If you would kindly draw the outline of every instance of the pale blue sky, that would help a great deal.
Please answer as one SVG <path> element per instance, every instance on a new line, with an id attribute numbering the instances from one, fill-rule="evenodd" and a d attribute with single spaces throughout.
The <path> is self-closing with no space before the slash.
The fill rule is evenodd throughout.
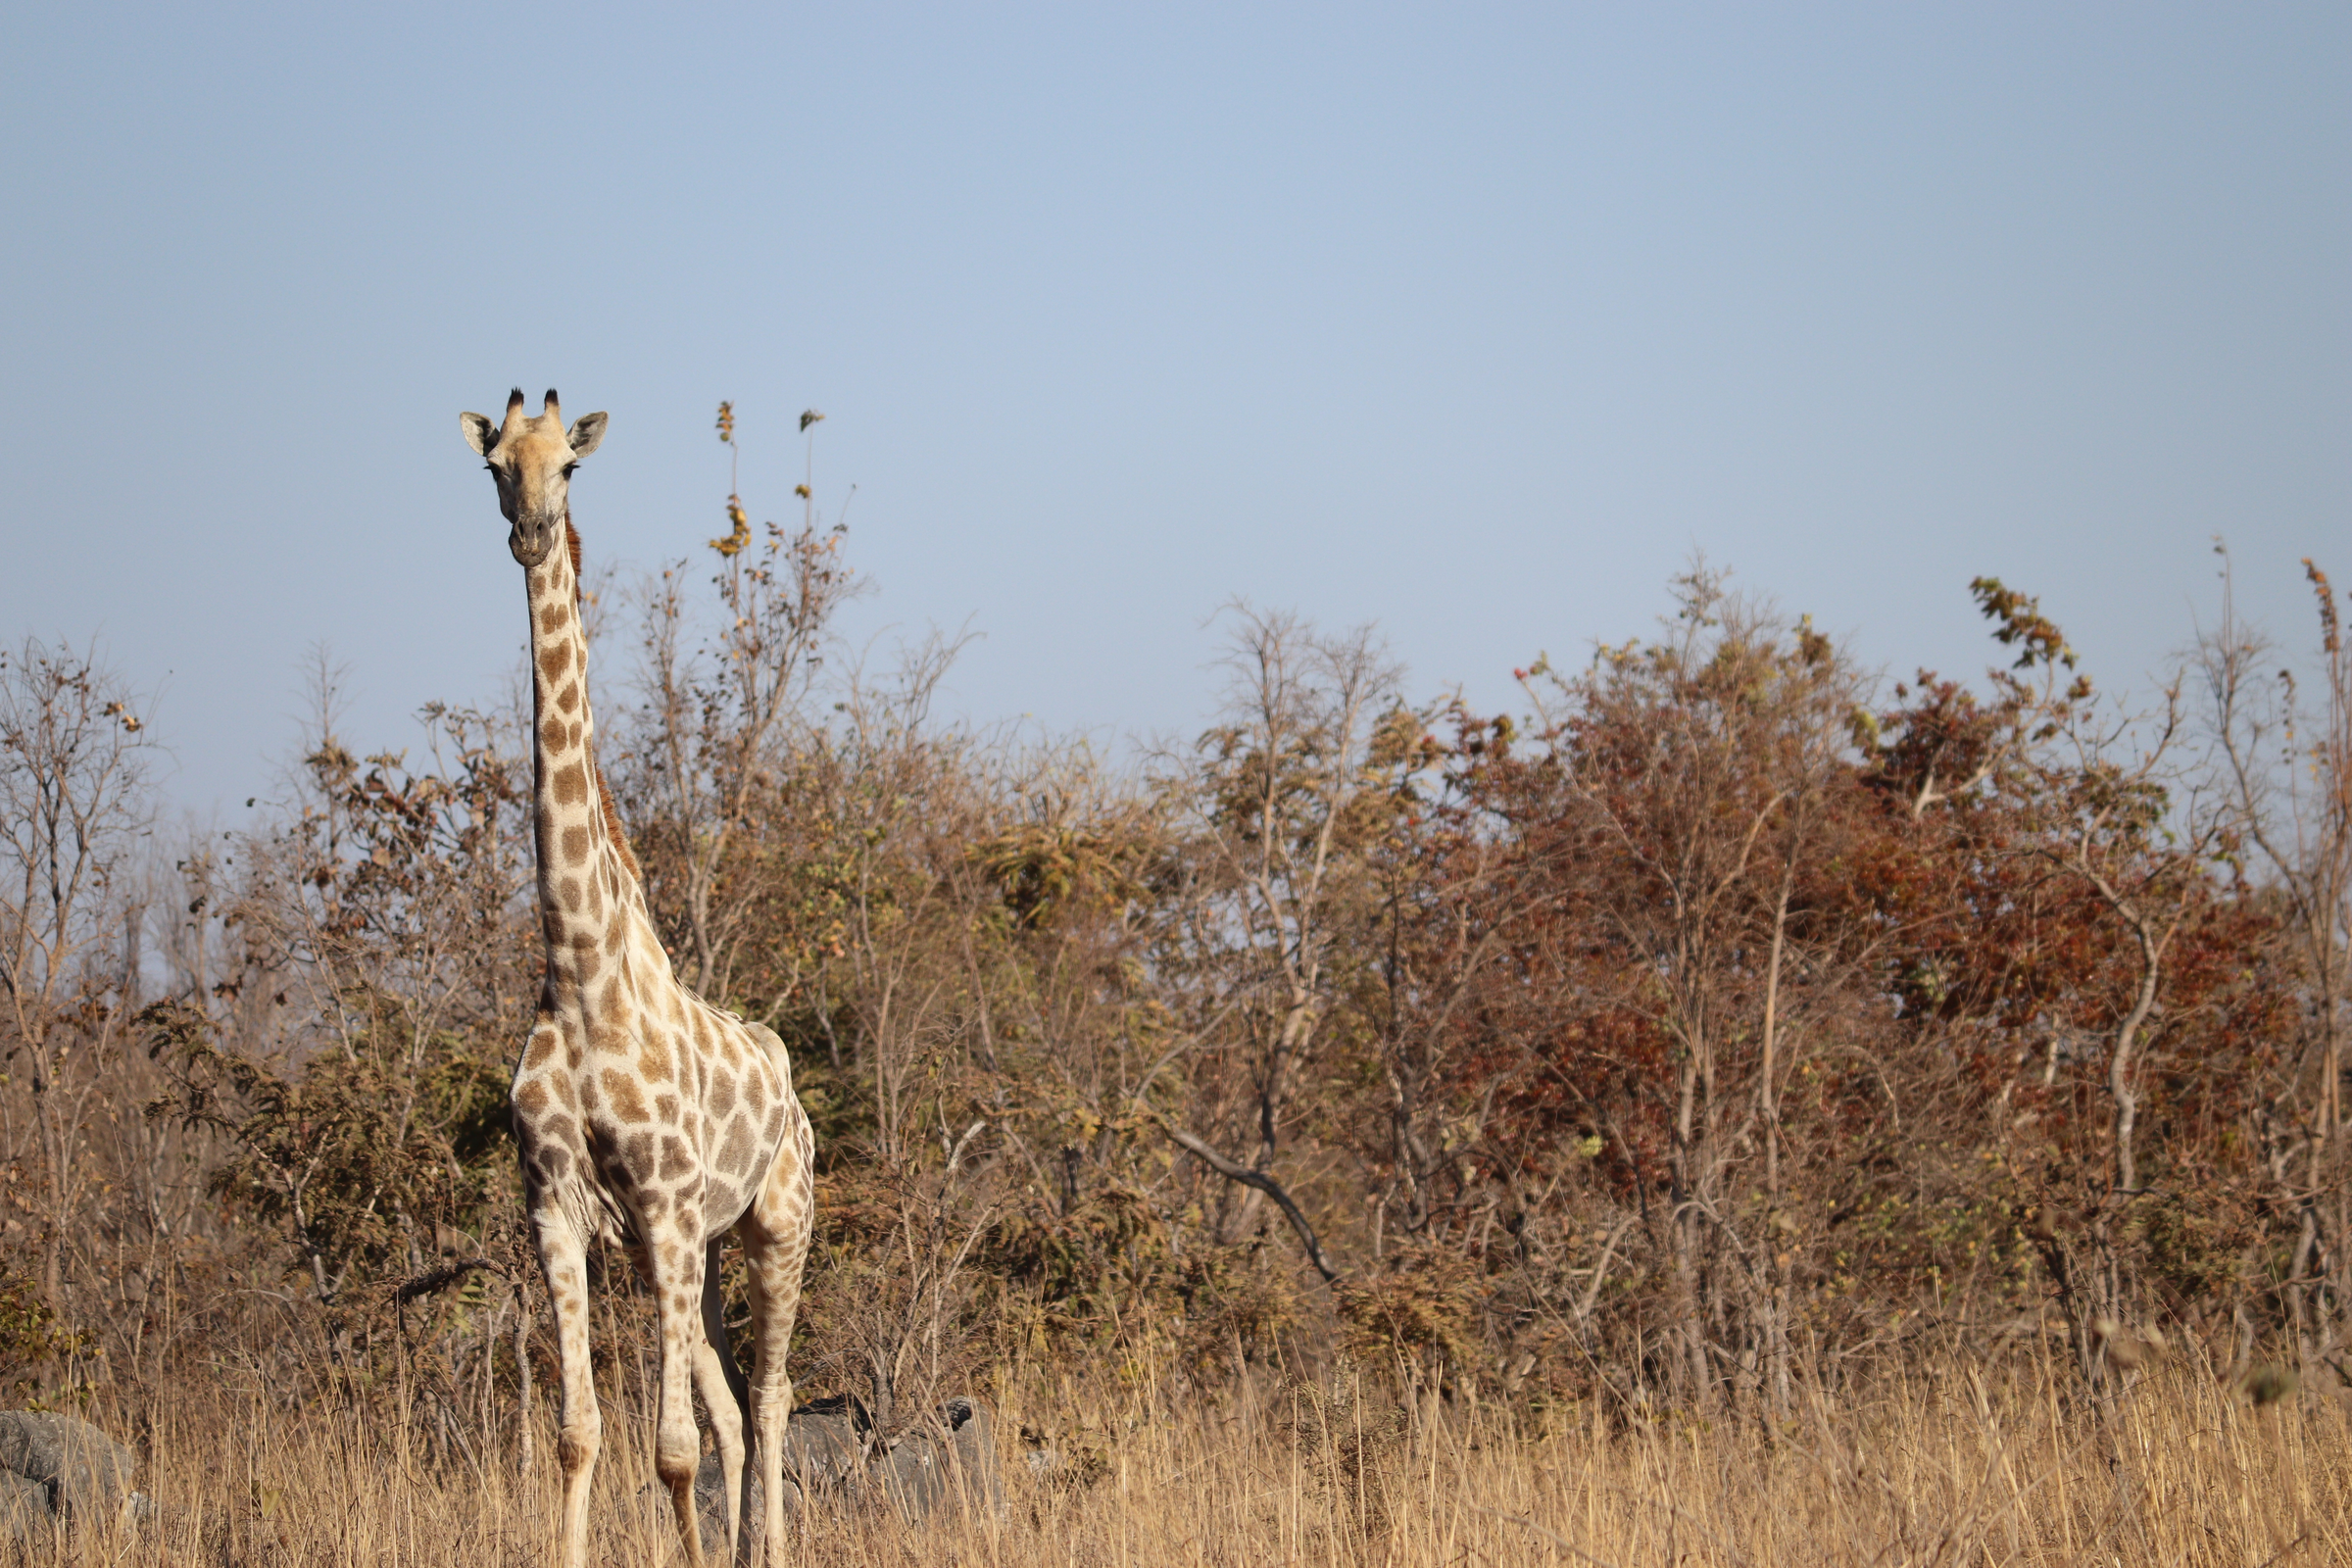
<path id="1" fill-rule="evenodd" d="M 242 807 L 289 745 L 305 648 L 323 639 L 353 667 L 352 740 L 408 744 L 417 704 L 494 696 L 523 635 L 519 572 L 455 415 L 551 384 L 613 420 L 574 498 L 592 558 L 652 564 L 722 531 L 714 403 L 738 401 L 754 517 L 787 515 L 802 458 L 792 416 L 821 407 L 820 495 L 858 484 L 851 557 L 881 584 L 857 629 L 972 624 L 951 706 L 977 719 L 1187 733 L 1209 703 L 1210 613 L 1236 593 L 1337 624 L 1378 619 L 1424 694 L 1459 681 L 1479 703 L 1508 703 L 1510 665 L 1644 631 L 1693 547 L 1890 667 L 1978 671 L 1988 659 L 1964 584 L 1985 571 L 2039 592 L 2109 685 L 2143 681 L 2214 602 L 2210 535 L 2232 539 L 2244 602 L 2312 641 L 2297 557 L 2316 553 L 2351 582 L 2352 8 L 1942 7 L 1157 8 L 13 7 L 0 24 L 0 633 L 103 638 L 118 665 L 165 691 L 159 718 L 185 804 Z"/>

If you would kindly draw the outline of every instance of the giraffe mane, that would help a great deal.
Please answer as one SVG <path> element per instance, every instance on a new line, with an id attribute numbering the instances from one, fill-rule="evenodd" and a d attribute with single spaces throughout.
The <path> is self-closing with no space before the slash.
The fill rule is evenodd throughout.
<path id="1" fill-rule="evenodd" d="M 601 801 L 603 820 L 609 837 L 623 866 L 632 879 L 642 879 L 642 869 L 631 850 L 614 798 L 598 767 L 596 771 L 596 781 Z"/>
<path id="2" fill-rule="evenodd" d="M 626 870 L 633 879 L 642 879 L 642 868 L 633 854 L 614 799 L 591 754 L 590 760 L 600 798 L 603 822 L 609 838 Z M 565 516 L 565 540 L 574 578 L 575 600 L 575 618 L 582 600 L 582 541 L 567 510 Z"/>

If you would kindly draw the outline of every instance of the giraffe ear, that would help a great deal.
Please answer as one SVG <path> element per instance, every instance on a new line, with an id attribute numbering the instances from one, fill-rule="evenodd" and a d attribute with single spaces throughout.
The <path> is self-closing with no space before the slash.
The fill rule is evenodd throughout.
<path id="1" fill-rule="evenodd" d="M 567 435 L 568 444 L 574 458 L 584 458 L 594 451 L 602 441 L 609 416 L 603 411 L 586 415 L 572 424 Z"/>
<path id="2" fill-rule="evenodd" d="M 463 413 L 460 417 L 463 434 L 469 447 L 478 455 L 486 456 L 496 440 L 495 428 L 487 417 L 475 413 Z"/>

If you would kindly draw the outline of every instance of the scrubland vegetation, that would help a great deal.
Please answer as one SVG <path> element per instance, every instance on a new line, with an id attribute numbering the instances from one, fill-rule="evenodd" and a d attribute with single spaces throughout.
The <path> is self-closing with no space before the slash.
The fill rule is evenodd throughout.
<path id="1" fill-rule="evenodd" d="M 1269 1564 L 2266 1564 L 2341 1562 L 2352 1549 L 2346 1421 L 2335 1400 L 2283 1400 L 2259 1409 L 2200 1366 L 2156 1371 L 2102 1417 L 2081 1402 L 2052 1366 L 1984 1367 L 1971 1358 L 1831 1394 L 1807 1385 L 1787 1423 L 1765 1431 L 1683 1415 L 1528 1408 L 1430 1390 L 1400 1399 L 1359 1372 L 1243 1373 L 1208 1395 L 1178 1397 L 1073 1367 L 1007 1366 L 1003 1407 L 1015 1426 L 1054 1425 L 1064 1469 L 1012 1468 L 1003 1510 L 959 1509 L 912 1530 L 882 1507 L 836 1504 L 815 1510 L 790 1560 L 816 1565 Z M 26 1557 L 43 1562 L 377 1562 L 462 1568 L 544 1562 L 558 1488 L 547 1464 L 526 1478 L 496 1462 L 443 1462 L 421 1439 L 403 1396 L 290 1404 L 258 1383 L 199 1398 L 164 1393 L 152 1407 L 158 1520 L 135 1533 L 86 1528 Z M 682 1555 L 644 1443 L 609 1445 L 592 1561 L 672 1562 Z M 624 1394 L 615 1415 L 642 1424 L 650 1408 Z"/>
<path id="2" fill-rule="evenodd" d="M 1980 579 L 1996 669 L 1881 681 L 1830 640 L 1693 570 L 1671 586 L 1658 637 L 1525 669 L 1519 711 L 1487 715 L 1410 688 L 1376 640 L 1239 605 L 1225 615 L 1220 717 L 1198 738 L 1133 751 L 942 722 L 929 700 L 955 650 L 933 645 L 880 675 L 835 646 L 854 540 L 815 516 L 760 532 L 730 497 L 730 535 L 597 604 L 599 747 L 682 979 L 784 1036 L 819 1138 L 821 1214 L 793 1368 L 803 1396 L 855 1395 L 886 1438 L 966 1392 L 998 1409 L 1008 1506 L 910 1535 L 851 1499 L 818 1510 L 808 1561 L 2287 1563 L 2352 1554 L 2344 1405 L 2352 1234 L 2342 1085 L 2352 892 L 2352 680 L 2327 577 L 2311 568 L 2320 621 L 2273 646 L 2225 614 L 2147 705 L 2111 704 L 2030 596 Z M 535 1559 L 551 1532 L 550 1344 L 505 1125 L 504 1085 L 538 993 L 526 732 L 513 711 L 431 710 L 428 746 L 387 753 L 319 721 L 288 790 L 242 834 L 172 839 L 147 776 L 152 715 L 135 680 L 30 641 L 0 664 L 1 1371 L 7 1400 L 83 1409 L 143 1449 L 162 1512 L 131 1552 L 194 1562 Z M 649 1312 L 620 1257 L 600 1259 L 599 1383 L 614 1405 L 600 1517 L 616 1558 L 673 1552 L 666 1516 L 641 1506 Z M 113 1561 L 122 1544 L 92 1528 L 70 1549 Z"/>

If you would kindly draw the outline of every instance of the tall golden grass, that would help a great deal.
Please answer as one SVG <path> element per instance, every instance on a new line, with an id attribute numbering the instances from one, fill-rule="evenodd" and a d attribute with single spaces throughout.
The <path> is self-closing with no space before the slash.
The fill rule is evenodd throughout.
<path id="1" fill-rule="evenodd" d="M 967 1507 L 915 1529 L 874 1504 L 821 1503 L 792 1543 L 791 1560 L 811 1565 L 1468 1565 L 1838 1564 L 2261 1565 L 2352 1562 L 2352 1433 L 2335 1397 L 2309 1394 L 2258 1408 L 2206 1368 L 2163 1366 L 2105 1401 L 2041 1366 L 1951 1366 L 1934 1375 L 1891 1375 L 1868 1393 L 1812 1394 L 1783 1428 L 1587 1408 L 1541 1415 L 1386 1395 L 1348 1379 L 1261 1382 L 1197 1407 L 1048 1374 L 1010 1378 L 996 1394 L 1005 1496 L 1001 1513 Z M 90 1524 L 23 1549 L 25 1562 L 87 1564 L 407 1564 L 459 1568 L 544 1562 L 551 1544 L 554 1476 L 516 1477 L 512 1454 L 432 1453 L 355 1407 L 285 1409 L 263 1389 L 226 1386 L 91 1412 L 113 1429 L 143 1432 L 145 1482 L 160 1509 L 143 1527 Z M 685 1560 L 650 1480 L 649 1426 L 626 1394 L 609 1409 L 594 1561 L 659 1564 Z"/>

